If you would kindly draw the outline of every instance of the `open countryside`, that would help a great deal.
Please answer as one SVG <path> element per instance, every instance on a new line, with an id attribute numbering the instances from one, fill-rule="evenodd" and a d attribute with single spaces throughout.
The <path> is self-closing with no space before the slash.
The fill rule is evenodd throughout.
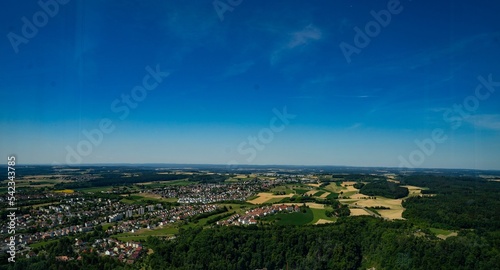
<path id="1" fill-rule="evenodd" d="M 20 177 L 20 181 L 44 181 L 44 185 L 35 185 L 21 188 L 18 193 L 18 202 L 24 214 L 19 220 L 19 239 L 24 242 L 20 254 L 32 256 L 43 254 L 45 250 L 59 258 L 73 254 L 85 254 L 99 245 L 96 251 L 96 258 L 117 257 L 116 265 L 123 263 L 137 265 L 157 257 L 163 244 L 176 245 L 186 237 L 200 237 L 206 233 L 229 232 L 239 227 L 244 235 L 247 228 L 258 233 L 279 228 L 290 230 L 296 226 L 305 230 L 309 228 L 327 229 L 331 232 L 344 226 L 360 226 L 355 223 L 371 224 L 383 232 L 395 224 L 401 224 L 407 234 L 433 241 L 452 241 L 468 231 L 471 225 L 492 228 L 496 227 L 495 218 L 488 222 L 463 218 L 450 218 L 447 214 L 467 213 L 476 215 L 493 216 L 498 214 L 493 209 L 477 208 L 469 194 L 462 192 L 472 185 L 491 206 L 496 204 L 496 195 L 493 191 L 500 191 L 499 182 L 491 181 L 492 177 L 472 178 L 452 176 L 416 175 L 405 176 L 382 173 L 365 174 L 356 172 L 345 174 L 311 172 L 283 174 L 255 169 L 252 173 L 236 174 L 218 169 L 195 172 L 179 168 L 159 173 L 151 169 L 142 169 L 131 167 L 115 168 L 111 174 L 106 168 L 94 167 L 86 168 L 85 172 L 91 172 L 90 177 L 76 170 L 59 173 L 59 169 L 42 169 L 53 170 L 54 176 L 35 177 L 38 167 L 34 167 L 31 175 Z M 72 245 L 72 253 L 58 253 L 56 245 Z M 464 204 L 455 204 L 457 200 L 462 200 Z M 362 261 L 353 261 L 358 265 L 363 265 Z M 405 223 L 411 223 L 413 227 L 406 227 Z M 446 213 L 440 209 L 450 209 Z M 109 246 L 119 246 L 110 250 Z M 366 261 L 366 265 L 376 265 Z"/>

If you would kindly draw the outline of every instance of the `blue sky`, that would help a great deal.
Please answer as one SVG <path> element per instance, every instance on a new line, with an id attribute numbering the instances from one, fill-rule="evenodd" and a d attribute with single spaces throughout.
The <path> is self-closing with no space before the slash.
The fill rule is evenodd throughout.
<path id="1" fill-rule="evenodd" d="M 500 4 L 493 1 L 402 1 L 398 4 L 393 1 L 218 1 L 216 9 L 212 1 L 115 1 L 41 0 L 51 3 L 52 17 L 35 1 L 6 0 L 1 2 L 0 81 L 0 153 L 4 156 L 15 154 L 20 163 L 171 163 L 341 165 L 364 166 L 400 166 L 404 160 L 413 167 L 500 169 L 500 46 Z M 339 44 L 355 46 L 356 26 L 366 35 L 366 26 L 376 22 L 371 12 L 392 15 L 389 23 L 370 37 L 370 42 L 347 60 Z M 136 86 L 142 87 L 145 76 L 148 84 L 157 86 L 145 93 L 133 108 L 122 100 L 123 95 L 131 95 Z M 99 136 L 95 132 L 104 118 L 114 129 Z M 37 34 L 27 37 L 23 31 L 26 23 L 35 21 Z M 429 143 L 437 128 L 446 139 Z M 285 109 L 294 118 L 273 121 Z M 164 75 L 159 83 L 152 77 L 148 67 Z M 468 101 L 463 115 L 453 105 L 463 106 Z M 493 85 L 488 88 L 481 83 L 480 76 Z M 391 13 L 387 11 L 392 4 L 400 11 Z M 95 134 L 93 143 L 84 133 Z M 416 141 L 428 142 L 421 148 Z M 130 113 L 123 115 L 124 105 Z M 483 98 L 478 99 L 476 87 Z"/>

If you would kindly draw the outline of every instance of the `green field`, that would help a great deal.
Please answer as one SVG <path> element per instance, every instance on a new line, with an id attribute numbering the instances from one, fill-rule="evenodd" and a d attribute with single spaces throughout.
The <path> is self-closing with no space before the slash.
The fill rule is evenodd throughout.
<path id="1" fill-rule="evenodd" d="M 162 198 L 161 201 L 169 202 L 173 202 L 171 203 L 176 202 L 178 201 L 178 198 Z"/>
<path id="2" fill-rule="evenodd" d="M 335 217 L 327 217 L 326 214 L 326 210 L 332 211 L 334 209 L 328 208 L 324 209 L 310 209 L 312 212 L 314 216 L 313 220 L 312 220 L 311 224 L 315 224 L 319 219 L 323 219 L 332 221 L 336 221 L 338 219 Z"/>
<path id="3" fill-rule="evenodd" d="M 326 210 L 332 211 L 332 208 L 321 209 L 317 209 L 307 208 L 306 213 L 299 212 L 289 213 L 280 213 L 266 217 L 262 219 L 264 221 L 273 222 L 277 225 L 296 225 L 315 224 L 318 220 L 322 219 L 331 221 L 335 221 L 338 219 L 335 217 L 326 217 Z"/>
<path id="4" fill-rule="evenodd" d="M 325 193 L 325 191 L 320 191 L 316 192 L 313 196 L 317 196 L 318 197 Z"/>
<path id="5" fill-rule="evenodd" d="M 137 203 L 133 200 L 127 199 L 121 199 L 120 202 L 127 204 L 132 204 Z"/>
<path id="6" fill-rule="evenodd" d="M 338 182 L 334 182 L 336 183 L 331 183 L 325 187 L 325 189 L 331 192 L 337 193 L 341 193 L 339 192 L 347 189 L 347 188 L 340 186 L 339 186 Z"/>
<path id="7" fill-rule="evenodd" d="M 135 241 L 142 240 L 146 240 L 148 236 L 168 236 L 176 234 L 179 232 L 179 228 L 185 228 L 183 229 L 198 227 L 203 227 L 207 225 L 207 221 L 216 217 L 222 216 L 228 213 L 228 212 L 224 212 L 201 219 L 196 222 L 190 222 L 186 224 L 181 225 L 180 223 L 171 224 L 162 228 L 158 229 L 148 230 L 150 229 L 143 229 L 137 232 L 133 233 L 123 233 L 112 236 L 121 241 L 129 241 L 133 240 Z M 237 211 L 236 212 L 241 214 L 248 210 L 244 205 L 234 204 L 224 204 L 220 206 L 226 206 L 229 212 Z"/>
<path id="8" fill-rule="evenodd" d="M 336 193 L 331 193 L 325 197 L 328 199 L 337 199 L 338 198 L 338 194 Z"/>
<path id="9" fill-rule="evenodd" d="M 142 240 L 146 240 L 150 236 L 170 236 L 179 233 L 179 229 L 182 228 L 184 229 L 198 227 L 203 227 L 207 225 L 208 220 L 218 216 L 222 216 L 228 213 L 224 212 L 201 219 L 196 222 L 190 222 L 186 224 L 182 225 L 178 224 L 179 223 L 169 225 L 159 229 L 155 229 L 151 230 L 147 229 L 142 229 L 134 233 L 122 233 L 112 236 L 121 241 L 128 241 L 135 240 L 133 241 Z M 229 212 L 235 211 L 240 214 L 246 211 L 247 209 L 241 205 L 235 204 L 223 204 L 228 208 Z M 232 207 L 232 209 L 229 208 Z"/>
<path id="10" fill-rule="evenodd" d="M 113 187 L 111 186 L 105 186 L 101 187 L 94 187 L 88 188 L 76 189 L 77 191 L 82 192 L 90 192 L 97 193 L 102 191 L 106 192 L 107 191 L 111 191 Z"/>
<path id="11" fill-rule="evenodd" d="M 278 203 L 284 199 L 282 198 L 273 198 L 269 200 L 264 203 L 270 203 L 275 204 L 273 203 Z"/>
<path id="12" fill-rule="evenodd" d="M 297 194 L 302 195 L 300 194 L 305 194 L 307 192 L 311 190 L 303 189 L 294 189 L 296 193 Z"/>
<path id="13" fill-rule="evenodd" d="M 56 242 L 60 239 L 52 239 L 50 240 L 44 241 L 35 243 L 30 245 L 29 246 L 33 248 L 41 248 L 48 244 L 55 242 Z"/>
<path id="14" fill-rule="evenodd" d="M 107 223 L 103 225 L 102 224 L 102 229 L 105 230 L 106 230 L 113 226 L 115 224 L 113 223 Z"/>
<path id="15" fill-rule="evenodd" d="M 447 236 L 451 234 L 456 231 L 442 229 L 434 228 L 430 228 L 430 231 L 436 235 L 442 235 Z"/>
<path id="16" fill-rule="evenodd" d="M 307 208 L 306 213 L 299 212 L 289 213 L 280 213 L 263 218 L 264 221 L 268 221 L 273 222 L 273 221 L 278 225 L 304 225 L 310 223 L 314 220 L 314 215 L 311 209 Z"/>
<path id="17" fill-rule="evenodd" d="M 222 207 L 225 206 L 227 207 L 229 212 L 236 211 L 236 213 L 237 213 L 241 214 L 250 209 L 254 207 L 255 207 L 255 205 L 247 203 L 242 203 L 244 204 L 218 204 Z"/>

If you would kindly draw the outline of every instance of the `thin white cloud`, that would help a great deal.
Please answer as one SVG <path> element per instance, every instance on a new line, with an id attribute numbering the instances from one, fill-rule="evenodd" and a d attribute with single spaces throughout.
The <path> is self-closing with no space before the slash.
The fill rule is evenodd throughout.
<path id="1" fill-rule="evenodd" d="M 473 115 L 469 117 L 466 118 L 465 121 L 471 124 L 475 127 L 478 128 L 491 130 L 500 131 L 500 114 L 483 114 L 481 115 Z"/>
<path id="2" fill-rule="evenodd" d="M 286 53 L 299 47 L 307 45 L 313 41 L 317 41 L 321 39 L 323 35 L 321 30 L 311 24 L 308 25 L 299 31 L 295 31 L 289 34 L 289 37 L 285 43 L 279 48 L 274 51 L 271 55 L 271 61 L 270 59 L 271 65 L 276 64 Z"/>
<path id="3" fill-rule="evenodd" d="M 309 42 L 313 40 L 317 40 L 321 39 L 322 35 L 322 33 L 319 29 L 315 27 L 310 24 L 303 29 L 299 31 L 295 32 L 291 34 L 291 40 L 288 42 L 287 47 L 291 49 L 301 45 L 305 45 L 309 43 Z"/>

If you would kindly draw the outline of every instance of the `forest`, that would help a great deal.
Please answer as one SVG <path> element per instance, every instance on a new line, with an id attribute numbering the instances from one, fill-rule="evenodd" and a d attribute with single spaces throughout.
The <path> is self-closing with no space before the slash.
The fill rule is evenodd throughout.
<path id="1" fill-rule="evenodd" d="M 126 176 L 120 173 L 106 173 L 100 174 L 98 178 L 87 181 L 84 181 L 61 183 L 54 185 L 54 189 L 73 189 L 108 186 L 119 186 L 157 181 L 170 181 L 184 179 L 188 179 L 188 181 L 203 183 L 216 183 L 223 182 L 229 177 L 224 175 L 210 174 L 201 174 L 197 175 L 183 174 L 160 174 L 153 172 L 145 171 L 132 176 Z"/>
<path id="2" fill-rule="evenodd" d="M 63 254 L 71 255 L 71 241 L 61 240 L 46 247 L 46 259 L 38 257 L 7 266 L 1 266 L 0 269 L 46 270 L 57 269 L 264 269 L 366 269 L 372 267 L 379 269 L 436 269 L 436 265 L 441 269 L 496 269 L 500 263 L 500 253 L 498 244 L 473 231 L 461 231 L 457 237 L 441 240 L 419 228 L 410 222 L 400 221 L 389 222 L 371 217 L 350 217 L 339 219 L 337 223 L 333 224 L 302 226 L 279 226 L 217 227 L 206 229 L 197 228 L 182 230 L 175 240 L 166 241 L 151 237 L 144 244 L 155 251 L 151 254 L 133 265 L 127 265 L 106 257 L 99 257 L 92 253 L 84 255 L 81 261 L 61 262 L 55 261 L 52 256 Z"/>
<path id="3" fill-rule="evenodd" d="M 481 178 L 463 177 L 452 177 L 425 175 L 419 175 L 417 176 L 409 176 L 400 178 L 402 183 L 428 188 L 425 193 L 425 197 L 413 197 L 405 200 L 402 205 L 407 209 L 403 214 L 404 217 L 418 223 L 423 223 L 433 227 L 448 229 L 478 229 L 491 231 L 500 229 L 500 202 L 499 198 L 500 190 L 500 182 L 487 181 Z"/>
<path id="4" fill-rule="evenodd" d="M 219 227 L 205 230 L 197 229 L 183 231 L 175 241 L 162 241 L 152 238 L 148 239 L 147 244 L 157 251 L 142 263 L 150 269 L 324 269 L 366 269 L 372 267 L 379 269 L 434 269 L 438 264 L 441 269 L 493 269 L 500 264 L 500 254 L 498 246 L 494 247 L 487 239 L 472 232 L 467 232 L 444 241 L 436 239 L 432 234 L 422 234 L 410 223 L 402 221 L 387 222 L 371 217 L 352 217 L 340 219 L 336 224 L 310 226 L 236 227 Z"/>
<path id="5" fill-rule="evenodd" d="M 388 198 L 397 199 L 402 198 L 408 196 L 409 192 L 407 188 L 403 187 L 396 183 L 384 180 L 380 181 L 373 181 L 361 186 L 360 193 L 370 196 L 382 196 Z"/>

